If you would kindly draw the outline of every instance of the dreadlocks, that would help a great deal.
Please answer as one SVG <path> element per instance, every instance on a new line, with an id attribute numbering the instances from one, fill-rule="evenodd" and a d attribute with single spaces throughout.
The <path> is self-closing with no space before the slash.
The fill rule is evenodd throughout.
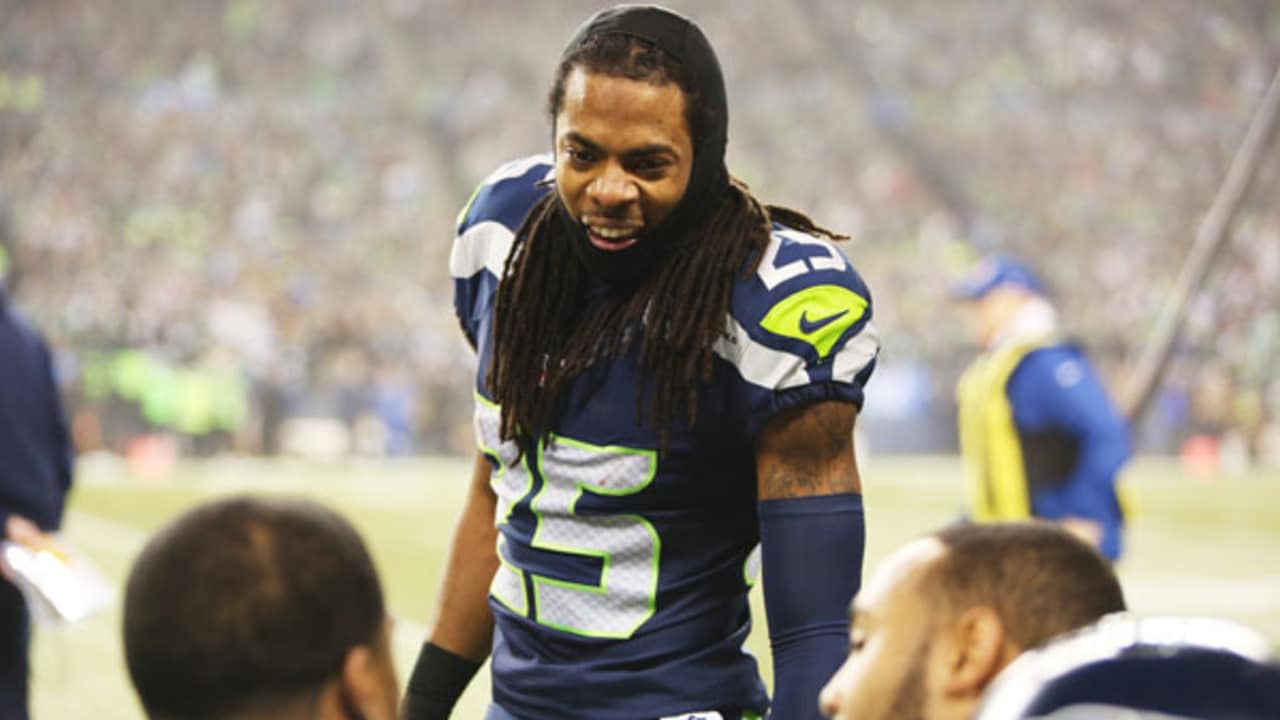
<path id="1" fill-rule="evenodd" d="M 601 297 L 588 297 L 591 275 L 572 255 L 567 218 L 558 210 L 556 192 L 548 193 L 533 206 L 515 235 L 496 298 L 492 361 L 485 382 L 501 408 L 501 436 L 516 441 L 523 452 L 533 451 L 537 437 L 546 439 L 569 383 L 602 359 L 635 353 L 641 382 L 637 384 L 636 415 L 658 431 L 664 446 L 673 420 L 682 415 L 692 425 L 696 416 L 698 387 L 711 379 L 714 346 L 725 330 L 735 276 L 754 273 L 775 221 L 800 231 L 843 240 L 797 211 L 763 204 L 740 181 L 732 180 L 713 210 L 685 229 L 668 254 L 632 288 L 612 288 Z M 621 35 L 603 35 L 592 38 L 560 62 L 549 98 L 549 112 L 554 120 L 563 100 L 565 80 L 572 69 L 658 84 L 675 83 L 685 92 L 688 121 L 695 149 L 709 124 L 708 113 L 681 64 L 660 49 L 638 38 Z"/>

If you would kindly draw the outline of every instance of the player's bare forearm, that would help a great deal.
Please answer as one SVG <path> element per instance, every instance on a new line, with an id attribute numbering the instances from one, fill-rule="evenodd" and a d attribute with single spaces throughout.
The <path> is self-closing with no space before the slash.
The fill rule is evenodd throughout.
<path id="1" fill-rule="evenodd" d="M 756 440 L 758 498 L 762 500 L 835 494 L 862 491 L 853 449 L 853 428 L 858 409 L 850 403 L 837 401 L 823 401 L 782 413 L 765 426 Z"/>
<path id="2" fill-rule="evenodd" d="M 490 484 L 491 465 L 482 454 L 478 453 L 468 498 L 455 528 L 442 580 L 436 617 L 427 639 L 446 650 L 469 659 L 481 661 L 490 653 L 494 621 L 487 599 L 489 588 L 498 566 L 496 547 L 496 529 L 494 525 L 496 496 Z"/>

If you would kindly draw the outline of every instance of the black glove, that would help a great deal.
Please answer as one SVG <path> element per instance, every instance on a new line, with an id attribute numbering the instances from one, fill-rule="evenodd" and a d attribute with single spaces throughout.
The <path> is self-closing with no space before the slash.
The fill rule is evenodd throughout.
<path id="1" fill-rule="evenodd" d="M 447 720 L 456 702 L 482 663 L 469 660 L 429 642 L 424 645 L 417 659 L 405 695 L 403 713 L 405 720 Z"/>

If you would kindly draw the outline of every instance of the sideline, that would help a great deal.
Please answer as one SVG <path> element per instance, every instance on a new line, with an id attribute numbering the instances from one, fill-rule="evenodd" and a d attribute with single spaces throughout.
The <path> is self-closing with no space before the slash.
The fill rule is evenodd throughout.
<path id="1" fill-rule="evenodd" d="M 123 570 L 111 580 L 118 588 L 122 588 L 133 559 L 142 548 L 149 536 L 146 532 L 133 526 L 77 509 L 67 509 L 65 526 L 71 529 L 71 535 L 92 536 L 93 542 L 88 542 L 88 537 L 73 541 L 76 545 L 93 550 L 101 548 L 111 552 L 126 556 Z M 388 611 L 394 619 L 393 640 L 398 645 L 411 645 L 415 653 L 427 635 L 427 625 L 389 608 Z M 119 603 L 118 593 L 113 603 Z"/>

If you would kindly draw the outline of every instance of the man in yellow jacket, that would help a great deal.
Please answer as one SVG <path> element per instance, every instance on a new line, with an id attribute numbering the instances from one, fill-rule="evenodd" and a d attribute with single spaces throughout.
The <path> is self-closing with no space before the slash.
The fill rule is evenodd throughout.
<path id="1" fill-rule="evenodd" d="M 1022 262 L 1005 254 L 986 257 L 955 292 L 971 304 L 974 334 L 984 351 L 963 374 L 958 387 L 960 445 L 968 482 L 969 515 L 978 522 L 1039 517 L 1056 521 L 1093 544 L 1112 561 L 1122 552 L 1123 513 L 1116 489 L 1116 476 L 1131 454 L 1128 428 L 1080 347 L 1062 336 L 1057 312 L 1038 277 Z"/>

